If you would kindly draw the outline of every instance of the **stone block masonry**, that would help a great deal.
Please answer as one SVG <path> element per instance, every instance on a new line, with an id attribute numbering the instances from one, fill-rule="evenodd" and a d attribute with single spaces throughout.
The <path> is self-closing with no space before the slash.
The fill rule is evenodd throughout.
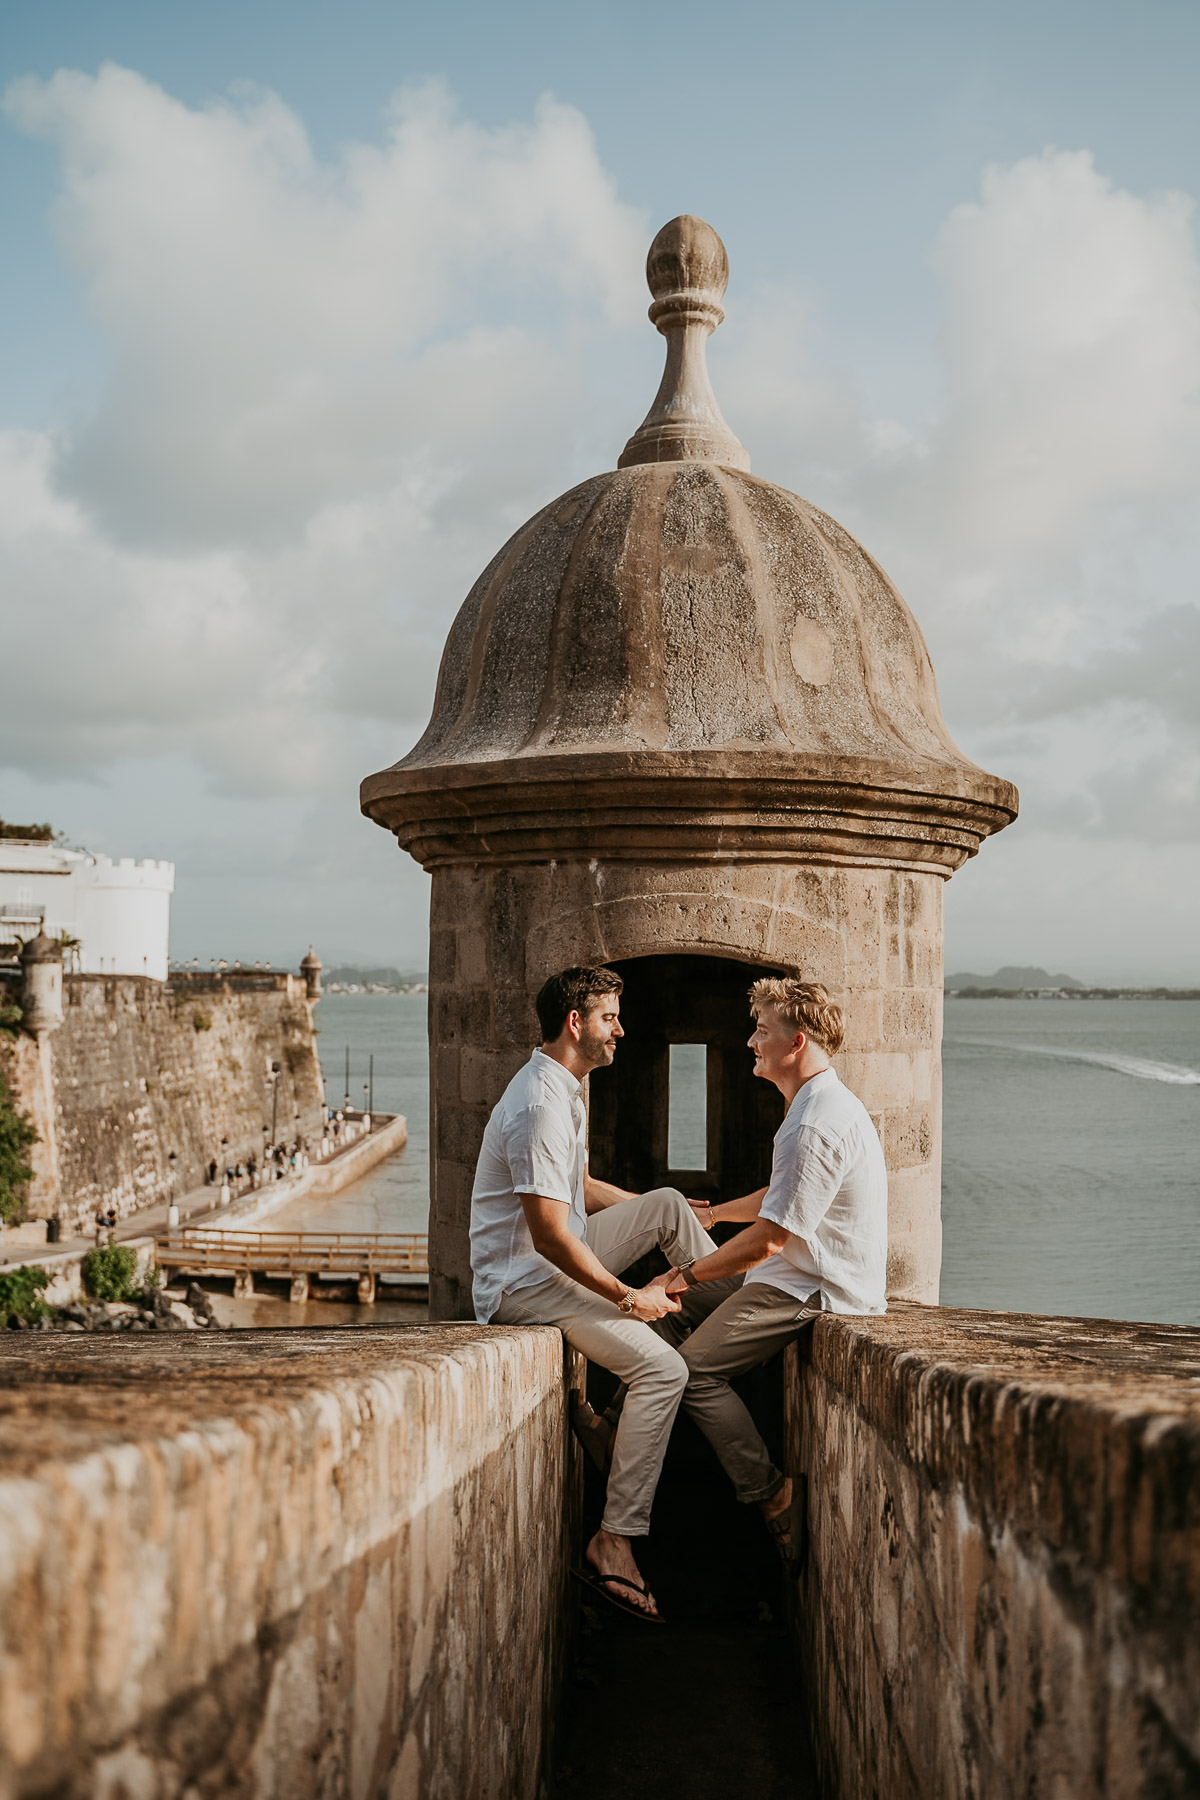
<path id="1" fill-rule="evenodd" d="M 703 953 L 795 971 L 826 984 L 845 1006 L 848 1039 L 835 1067 L 867 1107 L 879 1128 L 889 1169 L 889 1291 L 899 1297 L 936 1300 L 940 1259 L 942 879 L 933 873 L 830 867 L 806 870 L 730 863 L 679 867 L 595 862 L 434 871 L 431 904 L 430 1012 L 436 1059 L 432 1101 L 431 1294 L 440 1317 L 470 1316 L 469 1197 L 478 1150 L 490 1108 L 538 1035 L 532 997 L 549 974 L 572 963 L 601 963 L 682 952 Z M 770 1142 L 748 1188 L 769 1177 Z"/>
<path id="2" fill-rule="evenodd" d="M 319 1135 L 323 1095 L 310 1005 L 302 979 L 282 972 L 239 979 L 191 978 L 163 983 L 132 976 L 66 976 L 63 1027 L 39 1041 L 22 1035 L 15 1043 L 13 1058 L 18 1096 L 40 1132 L 27 1215 L 62 1218 L 64 1237 L 88 1230 L 99 1205 L 115 1207 L 122 1218 L 201 1185 L 209 1160 L 242 1160 L 263 1150 L 263 1126 L 272 1124 L 271 1064 L 281 1064 L 275 1113 L 279 1139 Z"/>
<path id="3" fill-rule="evenodd" d="M 1174 1800 L 1200 1794 L 1200 1330 L 902 1307 L 882 1319 L 823 1318 L 788 1381 L 791 1466 L 806 1473 L 810 1531 L 796 1614 L 814 1739 L 827 1800 Z"/>
<path id="4" fill-rule="evenodd" d="M 0 1800 L 547 1800 L 547 1758 L 565 1634 L 564 1577 L 577 1493 L 565 1412 L 570 1367 L 554 1330 L 464 1327 L 208 1333 L 136 1339 L 0 1333 Z M 795 1706 L 808 1708 L 824 1800 L 1184 1800 L 1200 1791 L 1200 1331 L 899 1306 L 885 1318 L 820 1318 L 803 1357 L 788 1353 L 787 1466 L 807 1478 L 809 1532 L 793 1617 L 801 1654 Z M 674 1767 L 669 1729 L 662 1738 L 666 1783 Z"/>
<path id="5" fill-rule="evenodd" d="M 556 1331 L 466 1327 L 181 1334 L 165 1339 L 0 1339 L 0 1800 L 110 1800 L 117 1795 L 203 1800 L 536 1800 L 543 1794 L 562 1643 L 568 1441 L 562 1340 Z"/>

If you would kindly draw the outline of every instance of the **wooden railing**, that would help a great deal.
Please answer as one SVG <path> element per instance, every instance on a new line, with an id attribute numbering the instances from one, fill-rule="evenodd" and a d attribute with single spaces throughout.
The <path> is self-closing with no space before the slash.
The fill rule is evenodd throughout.
<path id="1" fill-rule="evenodd" d="M 367 1275 L 428 1273 L 428 1238 L 422 1234 L 306 1233 L 230 1231 L 196 1227 L 173 1231 L 157 1240 L 157 1262 L 163 1268 L 287 1274 L 339 1274 L 351 1278 Z"/>

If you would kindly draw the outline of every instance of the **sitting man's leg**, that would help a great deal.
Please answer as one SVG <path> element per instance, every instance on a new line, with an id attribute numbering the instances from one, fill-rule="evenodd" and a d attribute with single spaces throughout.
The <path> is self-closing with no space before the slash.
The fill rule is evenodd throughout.
<path id="1" fill-rule="evenodd" d="M 661 1187 L 603 1208 L 588 1217 L 586 1234 L 589 1245 L 611 1273 L 619 1275 L 653 1248 L 660 1248 L 675 1266 L 709 1254 L 717 1247 L 700 1225 L 692 1208 L 678 1189 Z"/>
<path id="2" fill-rule="evenodd" d="M 587 1242 L 611 1273 L 619 1275 L 654 1248 L 660 1248 L 675 1267 L 711 1253 L 715 1246 L 710 1236 L 700 1227 L 695 1213 L 679 1189 L 663 1187 L 620 1201 L 589 1216 L 587 1227 Z M 696 1324 L 696 1313 L 688 1314 L 692 1294 L 709 1296 L 710 1287 L 692 1289 L 681 1298 L 681 1310 L 654 1322 L 649 1328 L 675 1348 Z M 605 1411 L 603 1423 L 606 1433 L 616 1429 L 625 1401 L 625 1389 L 622 1383 Z M 712 1295 L 709 1311 L 724 1295 Z"/>
<path id="3" fill-rule="evenodd" d="M 494 1321 L 499 1324 L 557 1324 L 570 1344 L 597 1365 L 617 1375 L 628 1388 L 620 1428 L 615 1439 L 602 1525 L 586 1548 L 586 1560 L 601 1577 L 612 1582 L 612 1594 L 649 1612 L 656 1611 L 652 1597 L 641 1582 L 629 1540 L 648 1534 L 651 1509 L 671 1428 L 688 1374 L 680 1354 L 639 1320 L 622 1317 L 612 1304 L 565 1277 L 558 1276 L 503 1296 Z"/>
<path id="4" fill-rule="evenodd" d="M 682 1404 L 708 1439 L 734 1485 L 739 1501 L 758 1504 L 784 1558 L 791 1554 L 788 1527 L 792 1496 L 791 1480 L 776 1468 L 745 1404 L 730 1385 L 730 1379 L 766 1361 L 811 1326 L 822 1309 L 820 1291 L 805 1301 L 761 1281 L 738 1287 L 683 1342 L 679 1351 L 690 1372 Z"/>

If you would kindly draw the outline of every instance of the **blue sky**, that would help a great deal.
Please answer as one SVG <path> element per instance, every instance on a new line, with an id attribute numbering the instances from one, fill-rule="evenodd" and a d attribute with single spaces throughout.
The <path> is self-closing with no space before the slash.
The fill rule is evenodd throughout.
<path id="1" fill-rule="evenodd" d="M 7 660 L 24 673 L 0 723 L 0 814 L 45 817 L 97 848 L 177 859 L 176 953 L 291 957 L 313 936 L 333 955 L 418 963 L 424 942 L 424 879 L 353 809 L 356 777 L 403 753 L 424 725 L 440 641 L 474 573 L 519 520 L 615 455 L 657 385 L 660 342 L 645 323 L 640 261 L 652 230 L 685 209 L 711 219 L 731 253 L 728 322 L 711 347 L 716 390 L 757 471 L 831 508 L 886 563 L 928 634 L 951 728 L 977 760 L 1021 782 L 1025 815 L 948 889 L 948 955 L 956 965 L 1035 960 L 1093 978 L 1200 981 L 1192 896 L 1200 876 L 1200 711 L 1187 678 L 1199 648 L 1200 290 L 1191 199 L 1200 190 L 1199 13 L 1193 4 L 633 8 L 63 4 L 0 7 L 0 231 L 0 576 L 13 617 Z"/>

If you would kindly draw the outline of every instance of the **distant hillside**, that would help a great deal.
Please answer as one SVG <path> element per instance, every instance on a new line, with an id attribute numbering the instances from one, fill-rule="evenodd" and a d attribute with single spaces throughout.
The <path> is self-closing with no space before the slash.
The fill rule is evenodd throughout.
<path id="1" fill-rule="evenodd" d="M 946 976 L 944 985 L 948 992 L 968 988 L 1015 990 L 1055 988 L 1078 989 L 1084 985 L 1070 975 L 1048 973 L 1044 968 L 1029 966 L 1005 966 L 990 975 L 964 973 Z"/>

